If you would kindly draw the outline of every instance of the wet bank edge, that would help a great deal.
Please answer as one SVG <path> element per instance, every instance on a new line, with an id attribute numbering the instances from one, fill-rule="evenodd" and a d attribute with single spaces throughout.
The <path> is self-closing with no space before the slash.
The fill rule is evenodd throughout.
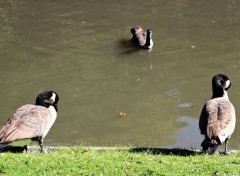
<path id="1" fill-rule="evenodd" d="M 56 152 L 60 150 L 73 150 L 79 149 L 83 151 L 81 152 L 100 151 L 98 152 L 105 151 L 127 151 L 133 153 L 143 153 L 155 155 L 166 155 L 187 156 L 193 156 L 195 155 L 206 154 L 201 151 L 202 150 L 196 149 L 176 148 L 161 148 L 141 147 L 111 147 L 91 146 L 44 146 L 43 154 L 48 154 Z M 4 153 L 8 152 L 15 153 L 22 153 L 26 152 L 24 148 L 20 147 L 14 147 L 3 150 L 1 150 L 0 153 Z M 38 146 L 28 146 L 28 150 L 27 153 L 40 153 L 40 150 Z M 229 150 L 228 154 L 235 153 L 239 152 L 239 150 Z M 224 153 L 220 149 L 219 154 L 220 154 Z"/>

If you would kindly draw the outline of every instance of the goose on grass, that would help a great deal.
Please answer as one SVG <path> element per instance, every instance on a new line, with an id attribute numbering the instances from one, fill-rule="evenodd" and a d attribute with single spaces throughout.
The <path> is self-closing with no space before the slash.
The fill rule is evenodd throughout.
<path id="1" fill-rule="evenodd" d="M 213 93 L 212 97 L 204 106 L 201 113 L 199 121 L 199 126 L 201 134 L 205 136 L 205 138 L 201 144 L 203 151 L 213 154 L 218 148 L 222 143 L 225 143 L 225 154 L 227 154 L 227 144 L 235 128 L 236 118 L 234 106 L 233 106 L 228 97 L 228 90 L 231 86 L 231 82 L 227 76 L 223 74 L 216 74 L 212 79 L 212 93 Z"/>
<path id="2" fill-rule="evenodd" d="M 57 106 L 59 99 L 59 97 L 56 92 L 52 91 L 46 91 L 41 93 L 37 96 L 35 105 L 30 104 L 24 105 L 16 110 L 6 123 L 0 130 L 0 150 L 10 147 L 22 147 L 27 150 L 27 145 L 34 141 L 38 142 L 42 153 L 43 151 L 43 140 L 47 134 L 54 123 L 57 117 L 57 113 L 58 109 Z"/>

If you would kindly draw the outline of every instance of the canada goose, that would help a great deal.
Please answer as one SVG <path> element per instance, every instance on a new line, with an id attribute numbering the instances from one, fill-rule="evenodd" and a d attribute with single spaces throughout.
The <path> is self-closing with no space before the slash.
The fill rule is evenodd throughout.
<path id="1" fill-rule="evenodd" d="M 57 116 L 57 105 L 59 98 L 56 92 L 52 91 L 46 91 L 41 93 L 37 96 L 35 105 L 28 104 L 21 107 L 17 109 L 15 113 L 10 117 L 6 123 L 0 130 L 0 149 L 7 147 L 23 147 L 27 150 L 27 145 L 34 141 L 38 141 L 42 153 L 43 151 L 43 140 L 47 134 L 51 127 L 55 121 Z"/>
<path id="2" fill-rule="evenodd" d="M 231 83 L 229 79 L 226 75 L 218 74 L 213 77 L 212 82 L 212 90 L 213 94 L 211 99 L 205 104 L 202 110 L 199 121 L 199 126 L 201 133 L 205 138 L 201 144 L 203 151 L 207 152 L 210 147 L 209 154 L 213 154 L 217 149 L 224 141 L 225 145 L 225 154 L 227 154 L 227 144 L 229 139 L 235 128 L 236 116 L 234 107 L 230 101 L 229 102 L 227 90 L 231 87 Z"/>
<path id="3" fill-rule="evenodd" d="M 152 32 L 149 28 L 146 33 L 145 31 L 144 31 L 142 27 L 138 26 L 139 27 L 132 28 L 131 31 L 132 35 L 132 39 L 131 39 L 134 44 L 139 47 L 145 49 L 151 49 L 153 47 Z"/>

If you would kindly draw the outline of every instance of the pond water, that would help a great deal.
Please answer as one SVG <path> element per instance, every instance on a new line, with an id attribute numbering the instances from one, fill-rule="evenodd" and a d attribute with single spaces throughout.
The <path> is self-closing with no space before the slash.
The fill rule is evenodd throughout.
<path id="1" fill-rule="evenodd" d="M 1 126 L 19 106 L 29 103 L 34 103 L 38 93 L 47 90 L 54 90 L 60 95 L 58 118 L 46 138 L 45 143 L 51 145 L 74 145 L 81 144 L 97 146 L 121 146 L 158 147 L 190 147 L 199 148 L 202 138 L 199 134 L 198 119 L 203 105 L 211 96 L 211 80 L 213 75 L 220 73 L 228 75 L 232 82 L 232 86 L 229 92 L 229 96 L 236 109 L 238 119 L 240 104 L 240 17 L 240 2 L 236 0 L 225 1 L 221 0 L 202 1 L 180 0 L 145 0 L 141 1 L 133 0 L 124 2 L 109 0 L 95 1 L 61 0 L 55 1 L 45 0 L 41 1 L 25 0 L 8 0 L 0 2 L 0 96 Z M 154 47 L 151 51 L 145 50 L 138 50 L 128 45 L 131 37 L 130 29 L 140 24 L 145 29 L 151 28 L 153 32 Z M 239 120 L 229 143 L 230 148 L 239 149 L 240 131 Z M 118 116 L 120 112 L 126 112 L 126 117 Z"/>

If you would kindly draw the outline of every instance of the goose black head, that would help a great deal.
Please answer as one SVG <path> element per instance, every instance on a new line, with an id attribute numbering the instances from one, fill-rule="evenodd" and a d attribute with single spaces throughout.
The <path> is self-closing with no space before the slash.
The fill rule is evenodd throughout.
<path id="1" fill-rule="evenodd" d="M 227 95 L 227 91 L 231 86 L 231 82 L 227 76 L 223 74 L 218 74 L 214 76 L 212 80 L 212 88 L 213 94 L 212 98 L 223 97 L 226 93 Z"/>
<path id="2" fill-rule="evenodd" d="M 52 105 L 56 110 L 57 112 L 58 108 L 57 110 L 57 106 L 59 99 L 59 97 L 57 93 L 53 91 L 45 91 L 41 93 L 37 96 L 36 101 L 36 103 L 34 104 L 39 105 L 46 107 L 47 108 Z"/>

